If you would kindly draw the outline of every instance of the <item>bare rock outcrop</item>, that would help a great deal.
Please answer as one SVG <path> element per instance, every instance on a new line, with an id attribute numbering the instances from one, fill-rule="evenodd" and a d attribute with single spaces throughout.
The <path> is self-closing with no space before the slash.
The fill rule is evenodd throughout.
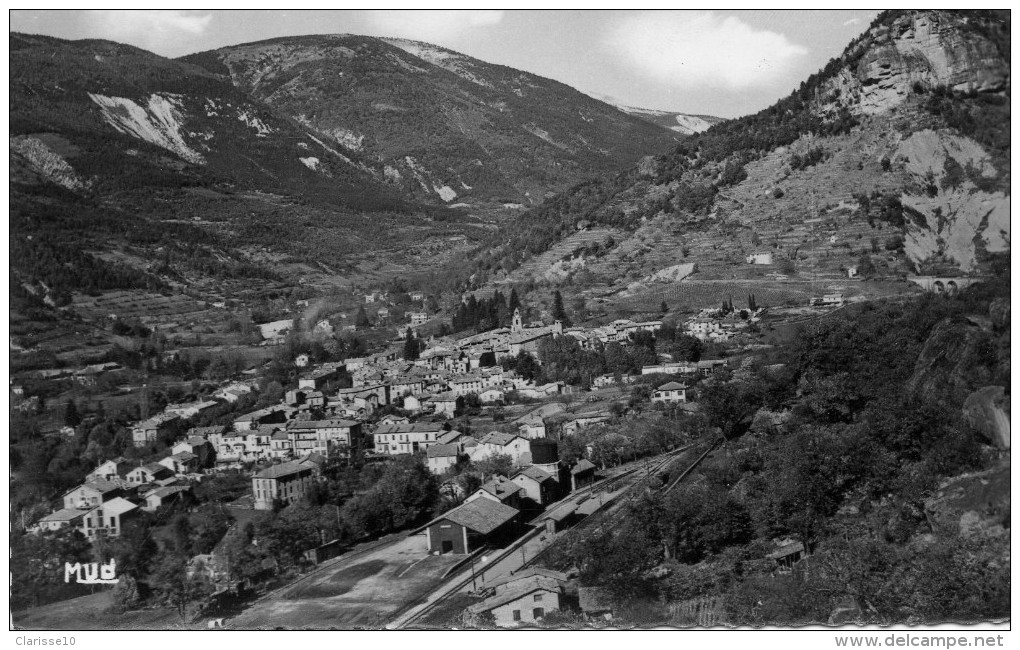
<path id="1" fill-rule="evenodd" d="M 1010 449 L 1010 425 L 1009 398 L 1002 386 L 986 386 L 971 393 L 966 400 L 963 407 L 964 415 L 968 422 L 974 429 L 985 437 L 987 441 L 1002 449 Z"/>
<path id="2" fill-rule="evenodd" d="M 1010 68 L 992 41 L 966 29 L 966 19 L 941 11 L 905 12 L 887 26 L 878 26 L 858 46 L 860 54 L 854 67 L 846 69 L 830 82 L 828 96 L 837 97 L 839 103 L 861 113 L 870 114 L 885 112 L 903 102 L 909 94 L 914 83 L 918 82 L 928 87 L 943 86 L 956 90 L 985 92 L 1006 89 L 1009 85 Z"/>

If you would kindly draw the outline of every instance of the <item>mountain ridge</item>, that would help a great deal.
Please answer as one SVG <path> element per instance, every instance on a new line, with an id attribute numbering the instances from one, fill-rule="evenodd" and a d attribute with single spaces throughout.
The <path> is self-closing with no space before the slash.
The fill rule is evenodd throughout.
<path id="1" fill-rule="evenodd" d="M 669 145 L 672 136 L 560 82 L 501 65 L 487 63 L 452 50 L 419 41 L 338 34 L 279 38 L 188 55 L 180 59 L 222 72 L 225 67 L 236 85 L 339 142 L 352 143 L 383 167 L 390 182 L 416 194 L 451 203 L 476 197 L 493 202 L 537 203 L 549 192 L 557 191 L 592 175 L 621 169 L 647 154 Z"/>
<path id="2" fill-rule="evenodd" d="M 1000 53 L 1010 17 L 987 13 L 903 11 L 882 13 L 866 32 L 786 98 L 756 114 L 723 122 L 679 142 L 671 152 L 647 159 L 623 173 L 576 186 L 520 217 L 524 227 L 478 250 L 481 272 L 474 277 L 477 286 L 535 282 L 572 293 L 578 305 L 636 305 L 646 314 L 703 282 L 741 281 L 729 291 L 744 292 L 771 272 L 776 287 L 811 278 L 816 292 L 842 290 L 867 293 L 876 287 L 848 277 L 851 269 L 864 269 L 868 278 L 893 282 L 917 273 L 986 273 L 1009 248 L 1009 63 Z M 640 281 L 679 263 L 696 263 L 700 271 L 681 282 L 661 284 Z M 744 263 L 754 252 L 768 250 L 775 261 L 763 267 Z M 703 291 L 693 307 L 717 304 L 728 296 Z M 598 230 L 607 244 L 596 246 L 580 233 Z M 805 301 L 811 293 L 793 292 Z"/>

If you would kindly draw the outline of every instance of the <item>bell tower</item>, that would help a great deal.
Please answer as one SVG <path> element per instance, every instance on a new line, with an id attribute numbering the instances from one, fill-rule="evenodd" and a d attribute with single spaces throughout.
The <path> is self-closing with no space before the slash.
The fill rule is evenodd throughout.
<path id="1" fill-rule="evenodd" d="M 523 331 L 523 326 L 519 308 L 515 308 L 513 315 L 511 327 L 511 333 L 519 333 Z"/>

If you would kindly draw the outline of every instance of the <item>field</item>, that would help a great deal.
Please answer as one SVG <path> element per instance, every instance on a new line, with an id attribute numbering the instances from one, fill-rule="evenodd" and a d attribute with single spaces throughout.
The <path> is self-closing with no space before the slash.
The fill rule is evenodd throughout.
<path id="1" fill-rule="evenodd" d="M 446 571 L 464 557 L 459 555 L 431 556 L 426 552 L 424 535 L 405 537 L 395 536 L 386 543 L 344 556 L 293 585 L 257 602 L 254 606 L 226 622 L 230 629 L 303 628 L 329 629 L 380 628 L 397 612 L 426 595 L 438 584 Z"/>
<path id="2" fill-rule="evenodd" d="M 145 630 L 194 629 L 199 626 L 184 624 L 174 608 L 157 608 L 118 613 L 114 613 L 109 610 L 113 604 L 112 589 L 107 588 L 97 593 L 11 614 L 11 629 L 50 630 Z"/>
<path id="3" fill-rule="evenodd" d="M 652 314 L 660 312 L 662 301 L 666 303 L 671 312 L 692 313 L 704 308 L 716 307 L 731 299 L 736 309 L 746 307 L 748 295 L 753 294 L 758 305 L 762 307 L 807 306 L 811 299 L 830 293 L 842 293 L 848 300 L 860 297 L 875 298 L 916 293 L 916 289 L 906 282 L 893 281 L 862 282 L 857 280 L 828 278 L 815 280 L 776 280 L 772 279 L 702 280 L 686 279 L 679 283 L 655 285 L 629 296 L 622 296 L 613 301 L 622 313 L 639 314 Z"/>
<path id="4" fill-rule="evenodd" d="M 106 293 L 97 297 L 76 295 L 72 303 L 73 309 L 86 318 L 95 319 L 104 318 L 114 314 L 123 319 L 137 318 L 145 322 L 163 323 L 169 318 L 194 320 L 207 315 L 209 310 L 205 303 L 177 294 L 166 296 L 138 291 L 116 291 Z"/>

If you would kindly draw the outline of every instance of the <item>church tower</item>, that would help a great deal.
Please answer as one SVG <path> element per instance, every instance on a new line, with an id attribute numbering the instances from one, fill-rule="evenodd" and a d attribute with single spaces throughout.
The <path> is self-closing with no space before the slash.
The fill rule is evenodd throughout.
<path id="1" fill-rule="evenodd" d="M 516 308 L 513 314 L 512 322 L 511 327 L 511 333 L 521 333 L 523 330 L 523 326 L 519 308 Z"/>

